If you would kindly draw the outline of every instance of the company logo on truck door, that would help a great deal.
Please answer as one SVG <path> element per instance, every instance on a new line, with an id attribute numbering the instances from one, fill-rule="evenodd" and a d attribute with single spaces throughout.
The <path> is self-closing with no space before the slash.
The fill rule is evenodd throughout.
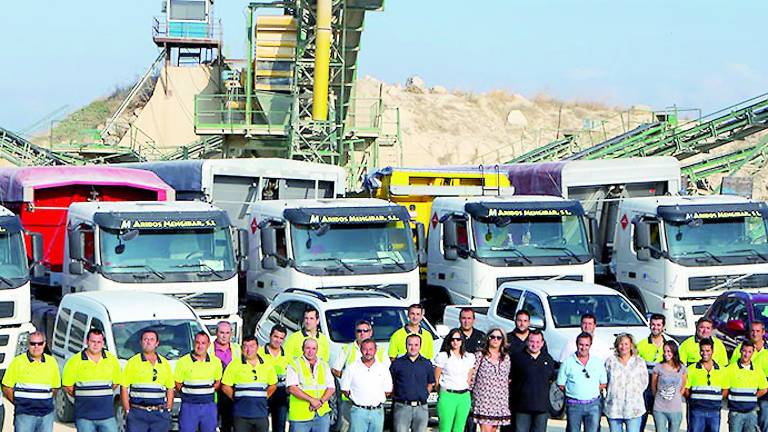
<path id="1" fill-rule="evenodd" d="M 309 218 L 309 224 L 319 224 L 328 223 L 332 224 L 371 223 L 394 222 L 400 221 L 401 219 L 395 215 L 389 214 L 388 215 L 382 214 L 360 215 L 340 215 L 336 216 L 332 215 L 325 215 L 311 214 Z"/>
<path id="2" fill-rule="evenodd" d="M 686 213 L 686 219 L 719 219 L 730 218 L 753 217 L 761 217 L 761 213 L 756 210 L 738 210 L 734 211 L 722 211 L 704 212 L 700 212 Z"/>
<path id="3" fill-rule="evenodd" d="M 189 228 L 211 228 L 217 226 L 216 221 L 212 219 L 203 220 L 181 219 L 175 220 L 122 220 L 120 224 L 120 230 L 135 229 L 166 229 Z"/>
<path id="4" fill-rule="evenodd" d="M 500 217 L 504 216 L 513 217 L 523 217 L 530 216 L 528 217 L 543 216 L 571 216 L 574 214 L 568 209 L 519 209 L 497 208 L 488 208 L 487 217 Z"/>

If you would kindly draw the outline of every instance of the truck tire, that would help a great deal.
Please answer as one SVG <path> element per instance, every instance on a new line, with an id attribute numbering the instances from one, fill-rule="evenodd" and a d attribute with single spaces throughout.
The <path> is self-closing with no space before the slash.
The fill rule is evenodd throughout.
<path id="1" fill-rule="evenodd" d="M 59 422 L 66 423 L 70 423 L 74 421 L 74 405 L 64 390 L 60 389 L 56 394 L 54 398 L 54 406 L 57 418 Z"/>
<path id="2" fill-rule="evenodd" d="M 549 393 L 549 413 L 551 418 L 556 419 L 563 419 L 565 416 L 565 394 L 560 389 L 554 381 L 550 386 Z"/>

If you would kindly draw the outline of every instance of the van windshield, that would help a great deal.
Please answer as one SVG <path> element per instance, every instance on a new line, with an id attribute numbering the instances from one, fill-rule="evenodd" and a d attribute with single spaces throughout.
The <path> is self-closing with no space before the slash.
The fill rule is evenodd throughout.
<path id="1" fill-rule="evenodd" d="M 348 343 L 355 340 L 356 323 L 361 320 L 365 320 L 373 324 L 374 338 L 377 342 L 388 342 L 393 333 L 404 326 L 408 322 L 407 313 L 407 308 L 401 307 L 393 307 L 379 306 L 377 307 L 360 307 L 330 310 L 325 313 L 329 329 L 329 336 L 332 341 L 338 343 Z M 426 320 L 422 320 L 422 327 L 428 331 L 436 338 L 435 332 Z"/>
<path id="2" fill-rule="evenodd" d="M 194 335 L 198 332 L 203 330 L 195 320 L 163 320 L 161 321 L 143 321 L 114 323 L 112 327 L 116 348 L 116 355 L 121 359 L 127 359 L 142 351 L 140 339 L 143 331 L 148 329 L 155 330 L 158 334 L 161 341 L 156 351 L 169 360 L 175 360 L 192 351 L 193 347 Z"/>
<path id="3" fill-rule="evenodd" d="M 594 315 L 599 326 L 606 327 L 645 326 L 643 319 L 636 311 L 629 302 L 617 295 L 585 295 L 550 296 L 548 299 L 554 322 L 556 327 L 579 327 L 582 315 L 588 313 Z"/>

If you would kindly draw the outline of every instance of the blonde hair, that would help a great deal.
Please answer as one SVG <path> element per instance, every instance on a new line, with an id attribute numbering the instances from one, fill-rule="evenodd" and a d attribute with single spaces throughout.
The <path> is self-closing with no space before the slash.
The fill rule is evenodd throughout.
<path id="1" fill-rule="evenodd" d="M 613 345 L 614 347 L 614 355 L 618 357 L 619 355 L 619 345 L 623 339 L 627 338 L 630 342 L 630 354 L 635 357 L 638 353 L 636 345 L 634 339 L 632 335 L 625 333 L 621 334 L 617 335 Z"/>

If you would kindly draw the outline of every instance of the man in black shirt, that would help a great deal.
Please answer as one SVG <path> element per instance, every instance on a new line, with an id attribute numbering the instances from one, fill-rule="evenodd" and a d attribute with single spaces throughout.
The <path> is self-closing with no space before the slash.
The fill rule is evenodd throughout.
<path id="1" fill-rule="evenodd" d="M 469 307 L 465 307 L 460 310 L 460 327 L 461 335 L 464 340 L 464 351 L 474 354 L 480 349 L 485 340 L 485 333 L 482 331 L 474 328 L 475 317 L 475 313 L 473 309 Z"/>
<path id="2" fill-rule="evenodd" d="M 407 354 L 395 359 L 390 367 L 393 383 L 393 418 L 394 432 L 422 432 L 426 431 L 429 416 L 428 411 L 427 400 L 435 382 L 434 368 L 431 361 L 420 355 L 421 337 L 417 334 L 412 334 L 406 337 Z"/>
<path id="3" fill-rule="evenodd" d="M 525 349 L 528 336 L 530 332 L 529 330 L 530 324 L 530 313 L 523 308 L 516 313 L 515 320 L 516 328 L 507 334 L 507 339 L 509 343 L 509 352 L 512 353 Z"/>
<path id="4" fill-rule="evenodd" d="M 549 354 L 543 350 L 544 344 L 544 338 L 540 330 L 534 329 L 529 331 L 525 349 L 510 354 L 512 383 L 510 390 L 510 399 L 515 420 L 515 432 L 546 432 L 549 415 L 549 390 L 551 383 L 556 378 L 555 363 Z"/>

